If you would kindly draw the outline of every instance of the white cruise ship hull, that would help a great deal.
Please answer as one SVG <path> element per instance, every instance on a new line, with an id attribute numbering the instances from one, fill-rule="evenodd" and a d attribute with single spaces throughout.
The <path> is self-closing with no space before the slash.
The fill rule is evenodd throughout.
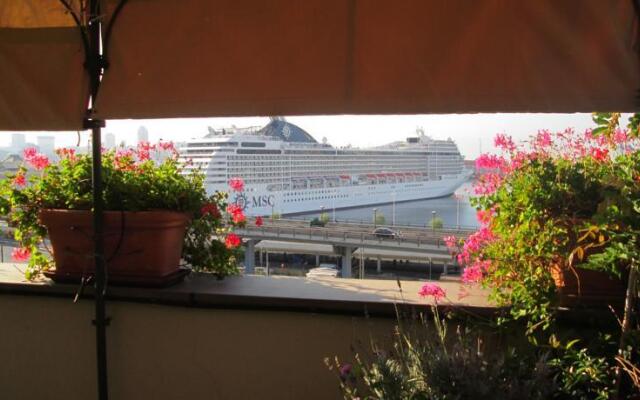
<path id="1" fill-rule="evenodd" d="M 273 117 L 270 123 L 259 129 L 255 127 L 216 130 L 211 128 L 205 137 L 188 142 L 181 152 L 186 174 L 196 170 L 204 173 L 208 192 L 224 191 L 229 193 L 228 201 L 242 207 L 247 215 L 256 216 L 282 215 L 345 208 L 450 196 L 469 176 L 457 146 L 451 139 L 441 140 L 432 139 L 419 130 L 416 136 L 373 148 L 361 149 L 349 147 L 335 148 L 323 141 L 319 143 L 307 132 L 281 118 Z M 244 191 L 230 192 L 229 184 L 232 179 L 243 179 Z"/>
<path id="2" fill-rule="evenodd" d="M 239 193 L 229 193 L 229 202 L 238 204 L 243 207 L 246 214 L 250 216 L 269 216 L 275 213 L 281 215 L 302 213 L 315 211 L 367 206 L 368 205 L 417 200 L 444 197 L 451 195 L 469 178 L 468 174 L 462 174 L 457 176 L 434 181 L 424 181 L 347 186 L 330 188 L 302 189 L 287 191 L 269 192 L 265 186 L 256 186 L 246 187 L 244 191 Z"/>

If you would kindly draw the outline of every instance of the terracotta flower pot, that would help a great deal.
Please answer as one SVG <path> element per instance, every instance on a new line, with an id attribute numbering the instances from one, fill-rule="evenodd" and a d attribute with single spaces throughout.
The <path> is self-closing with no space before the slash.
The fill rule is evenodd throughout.
<path id="1" fill-rule="evenodd" d="M 146 279 L 155 280 L 170 276 L 178 271 L 184 236 L 189 218 L 188 214 L 167 211 L 122 212 L 118 211 L 106 211 L 104 219 L 104 247 L 107 269 L 107 276 L 110 281 L 138 282 Z M 39 217 L 41 222 L 47 229 L 52 248 L 56 269 L 55 274 L 59 276 L 76 277 L 86 276 L 94 273 L 92 217 L 91 211 L 49 209 L 41 211 Z"/>
<path id="2" fill-rule="evenodd" d="M 626 289 L 626 283 L 622 280 L 615 277 L 605 272 L 578 268 L 572 270 L 555 266 L 550 269 L 558 292 L 559 305 L 566 307 L 584 306 L 589 307 L 606 307 L 610 305 L 616 307 L 623 306 Z"/>

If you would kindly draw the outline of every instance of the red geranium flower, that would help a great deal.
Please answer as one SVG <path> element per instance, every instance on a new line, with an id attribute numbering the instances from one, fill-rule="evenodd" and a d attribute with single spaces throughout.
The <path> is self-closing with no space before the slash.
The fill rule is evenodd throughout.
<path id="1" fill-rule="evenodd" d="M 26 148 L 23 152 L 24 160 L 35 168 L 39 170 L 43 169 L 49 165 L 49 161 L 47 157 L 43 154 L 37 152 L 36 148 Z"/>
<path id="2" fill-rule="evenodd" d="M 240 178 L 233 178 L 229 180 L 229 185 L 233 191 L 239 192 L 243 191 L 244 187 L 244 181 Z"/>
<path id="3" fill-rule="evenodd" d="M 35 169 L 40 170 L 44 169 L 45 168 L 49 165 L 49 159 L 44 155 L 39 153 L 27 160 Z"/>
<path id="4" fill-rule="evenodd" d="M 596 161 L 601 162 L 606 161 L 608 157 L 608 153 L 609 153 L 607 149 L 593 148 L 591 151 L 591 155 Z"/>
<path id="5" fill-rule="evenodd" d="M 202 205 L 201 211 L 202 215 L 211 215 L 215 218 L 219 218 L 220 217 L 220 213 L 217 206 L 212 203 L 208 203 L 203 206 Z"/>
<path id="6" fill-rule="evenodd" d="M 232 219 L 234 223 L 239 224 L 246 222 L 246 217 L 241 211 L 236 213 L 235 212 L 232 216 Z"/>
<path id="7" fill-rule="evenodd" d="M 234 215 L 238 213 L 242 213 L 242 208 L 236 204 L 229 204 L 226 211 L 230 214 Z"/>
<path id="8" fill-rule="evenodd" d="M 75 150 L 70 148 L 60 148 L 55 150 L 56 154 L 58 154 L 59 157 L 63 159 L 68 159 L 72 161 L 76 160 L 75 159 Z"/>
<path id="9" fill-rule="evenodd" d="M 225 245 L 228 249 L 232 249 L 237 247 L 241 244 L 241 240 L 239 236 L 233 233 L 229 233 L 225 239 Z"/>
<path id="10" fill-rule="evenodd" d="M 37 154 L 37 150 L 34 148 L 27 148 L 23 150 L 23 158 L 26 160 L 28 160 L 32 158 Z"/>
<path id="11" fill-rule="evenodd" d="M 13 184 L 19 187 L 23 187 L 26 186 L 26 178 L 24 174 L 20 173 L 18 173 L 13 180 Z"/>

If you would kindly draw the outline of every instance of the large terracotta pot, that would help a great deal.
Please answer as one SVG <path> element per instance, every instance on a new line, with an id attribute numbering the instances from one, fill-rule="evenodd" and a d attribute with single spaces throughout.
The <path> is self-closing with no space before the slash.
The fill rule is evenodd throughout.
<path id="1" fill-rule="evenodd" d="M 551 271 L 558 293 L 559 305 L 566 307 L 584 306 L 589 307 L 607 307 L 610 305 L 616 307 L 623 306 L 626 289 L 626 284 L 623 280 L 616 278 L 610 274 L 601 271 L 597 271 L 579 268 L 569 269 L 552 266 Z"/>
<path id="2" fill-rule="evenodd" d="M 177 273 L 179 267 L 184 236 L 189 218 L 188 214 L 167 211 L 122 212 L 118 211 L 106 211 L 104 219 L 104 250 L 107 268 L 107 276 L 110 281 L 135 281 L 147 279 L 160 279 Z M 47 229 L 52 248 L 56 267 L 55 274 L 59 277 L 78 277 L 90 275 L 94 272 L 92 217 L 91 211 L 49 209 L 41 211 L 39 217 L 41 222 Z"/>

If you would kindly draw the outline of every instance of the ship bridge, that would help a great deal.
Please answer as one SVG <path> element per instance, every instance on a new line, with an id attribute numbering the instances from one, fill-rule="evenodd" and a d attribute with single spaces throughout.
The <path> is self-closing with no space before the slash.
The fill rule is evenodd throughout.
<path id="1" fill-rule="evenodd" d="M 267 125 L 260 129 L 257 133 L 267 136 L 279 138 L 281 140 L 286 142 L 307 143 L 318 143 L 308 132 L 296 125 L 286 121 L 284 117 L 270 117 L 270 121 Z"/>

